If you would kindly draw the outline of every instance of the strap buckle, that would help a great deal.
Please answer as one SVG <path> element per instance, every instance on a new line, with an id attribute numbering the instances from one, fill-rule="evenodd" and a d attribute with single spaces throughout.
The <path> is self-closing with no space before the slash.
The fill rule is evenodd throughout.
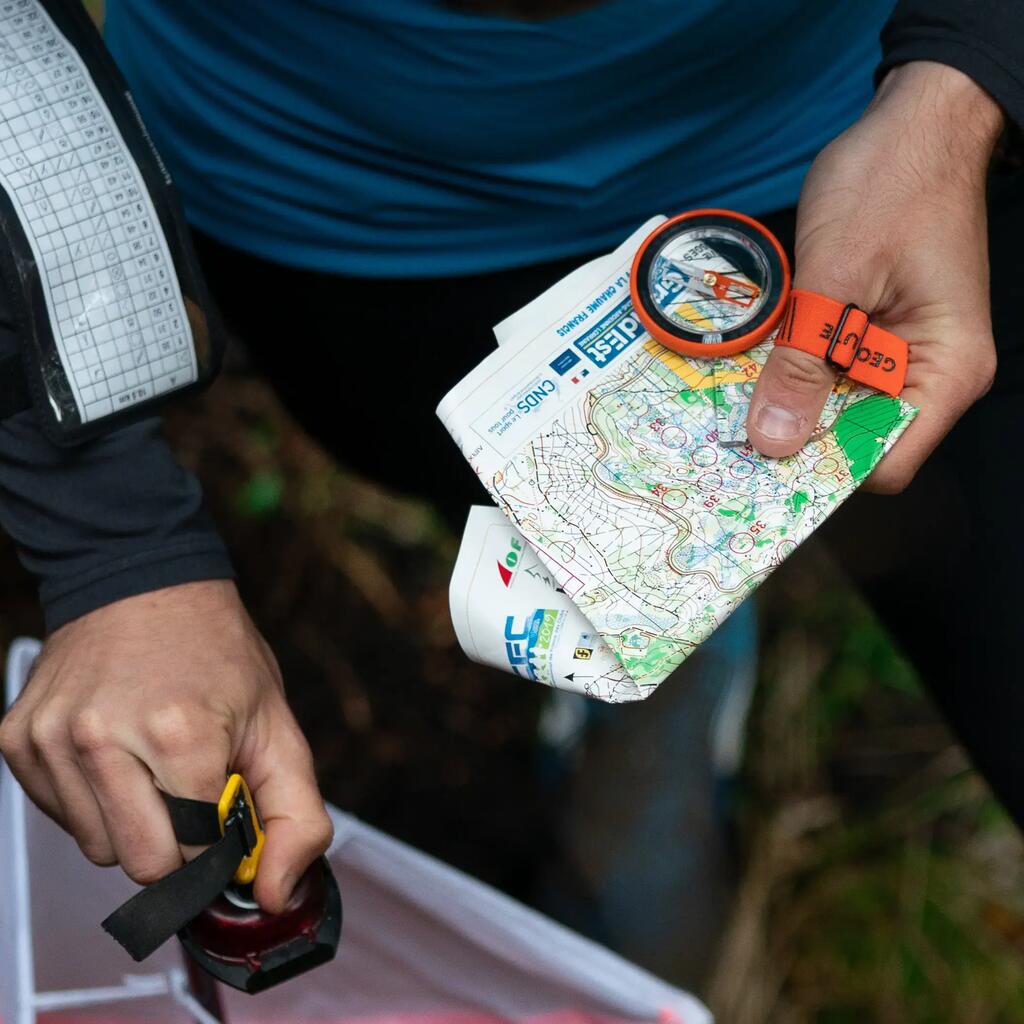
<path id="1" fill-rule="evenodd" d="M 239 884 L 251 884 L 255 879 L 265 839 L 262 823 L 245 780 L 240 774 L 235 773 L 230 776 L 218 801 L 217 810 L 219 828 L 222 836 L 231 828 L 238 827 L 246 853 L 234 874 L 234 881 Z"/>
<path id="2" fill-rule="evenodd" d="M 843 303 L 816 292 L 795 288 L 791 290 L 789 306 L 775 344 L 804 351 L 857 383 L 866 385 L 893 397 L 898 397 L 902 393 L 909 362 L 909 346 L 906 340 L 872 322 L 867 312 L 853 303 Z"/>
<path id="3" fill-rule="evenodd" d="M 847 372 L 855 361 L 862 345 L 869 322 L 867 315 L 860 307 L 853 303 L 848 303 L 843 309 L 839 319 L 833 331 L 824 355 L 825 362 L 840 372 Z M 862 315 L 864 319 L 864 324 L 860 331 L 852 331 L 845 333 L 846 324 L 850 314 L 855 312 Z M 849 353 L 849 359 L 845 362 L 835 356 L 836 348 L 842 346 L 843 354 Z"/>

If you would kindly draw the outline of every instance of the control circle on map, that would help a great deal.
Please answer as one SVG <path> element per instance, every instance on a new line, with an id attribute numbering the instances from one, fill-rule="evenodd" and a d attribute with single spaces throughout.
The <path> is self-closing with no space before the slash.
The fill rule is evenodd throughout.
<path id="1" fill-rule="evenodd" d="M 778 240 L 761 224 L 745 215 L 725 210 L 699 210 L 679 215 L 658 226 L 639 247 L 631 271 L 631 294 L 637 315 L 655 339 L 674 351 L 693 356 L 721 356 L 741 352 L 765 338 L 779 322 L 789 295 L 790 276 L 787 258 Z"/>

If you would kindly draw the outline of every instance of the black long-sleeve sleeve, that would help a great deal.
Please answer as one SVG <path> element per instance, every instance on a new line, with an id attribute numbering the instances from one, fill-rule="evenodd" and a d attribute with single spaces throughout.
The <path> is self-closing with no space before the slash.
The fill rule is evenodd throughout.
<path id="1" fill-rule="evenodd" d="M 899 0 L 881 35 L 883 58 L 876 74 L 877 81 L 892 67 L 916 60 L 934 61 L 951 66 L 965 73 L 993 97 L 1018 129 L 1024 127 L 1024 2 L 1020 0 Z"/>
<path id="2" fill-rule="evenodd" d="M 31 410 L 0 421 L 0 526 L 13 539 L 22 563 L 36 576 L 48 631 L 105 604 L 174 584 L 232 577 L 232 568 L 222 542 L 203 510 L 199 481 L 177 464 L 154 419 L 138 422 L 72 448 L 60 449 L 45 436 Z M 72 46 L 79 46 L 89 73 L 77 78 L 77 70 L 57 70 L 52 78 L 55 95 L 78 95 L 90 76 L 110 107 L 109 117 L 128 131 L 127 146 L 142 160 L 146 148 L 132 124 L 121 81 L 106 64 L 99 41 L 78 3 L 46 3 L 44 20 L 58 25 L 47 46 L 66 34 Z M 43 231 L 40 193 L 53 199 L 52 180 L 65 181 L 64 160 L 71 169 L 79 160 L 76 140 L 68 156 L 50 160 L 50 147 L 57 154 L 56 135 L 96 139 L 94 154 L 108 152 L 97 140 L 112 133 L 97 110 L 98 101 L 88 89 L 73 104 L 61 105 L 53 125 L 40 121 L 38 153 L 47 152 L 46 161 L 24 146 L 36 184 L 28 201 L 28 174 L 18 176 L 20 202 L 35 209 L 32 233 Z M 0 356 L 18 352 L 16 323 L 29 330 L 32 317 L 12 315 L 26 293 L 23 260 L 5 261 L 0 289 Z M 133 190 L 123 190 L 121 196 L 94 199 L 87 213 L 73 212 L 81 233 L 99 208 L 97 235 L 132 208 L 128 205 L 115 212 L 106 202 L 124 203 Z M 119 153 L 103 160 L 94 155 L 90 171 L 79 168 L 73 195 L 62 195 L 63 209 L 85 210 L 88 176 L 98 168 L 115 168 L 125 159 Z M 111 229 L 129 239 L 128 227 L 141 232 L 133 246 L 144 246 L 145 217 Z M 67 253 L 60 258 L 71 259 L 71 223 L 63 214 L 53 235 L 67 239 Z M 152 183 L 159 183 L 162 167 L 156 159 Z M 50 72 L 30 71 L 42 80 L 50 83 Z M 16 393 L 18 389 L 7 379 L 3 393 Z M 78 110 L 74 128 L 67 127 L 72 109 Z M 3 188 L 8 192 L 16 186 L 6 177 Z M 66 72 L 67 82 L 58 89 L 58 77 Z M 174 202 L 162 193 L 157 204 Z M 6 125 L 7 134 L 24 130 Z M 38 118 L 53 112 L 45 105 Z M 2 244 L 9 244 L 5 227 Z"/>
<path id="3" fill-rule="evenodd" d="M 176 463 L 154 419 L 116 430 L 97 440 L 69 449 L 56 448 L 40 431 L 33 412 L 23 412 L 0 423 L 0 526 L 13 538 L 22 563 L 36 576 L 48 630 L 112 601 L 171 585 L 207 579 L 230 578 L 233 573 L 225 548 L 202 508 L 199 482 Z M 11 351 L 17 343 L 12 330 L 0 326 L 0 351 Z"/>

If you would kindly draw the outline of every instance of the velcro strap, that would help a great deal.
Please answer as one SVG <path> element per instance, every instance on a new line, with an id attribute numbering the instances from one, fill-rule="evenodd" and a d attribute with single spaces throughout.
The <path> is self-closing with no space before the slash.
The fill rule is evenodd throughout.
<path id="1" fill-rule="evenodd" d="M 202 911 L 228 886 L 240 864 L 251 848 L 242 816 L 236 816 L 221 837 L 217 804 L 164 795 L 177 840 L 183 844 L 210 845 L 203 853 L 174 872 L 141 890 L 102 922 L 102 927 L 117 940 L 136 961 L 142 961 Z"/>
<path id="2" fill-rule="evenodd" d="M 898 396 L 903 389 L 909 355 L 909 346 L 904 339 L 871 323 L 867 313 L 852 304 L 847 305 L 815 292 L 799 289 L 793 289 L 775 344 L 801 350 L 822 359 L 853 380 L 894 396 Z"/>

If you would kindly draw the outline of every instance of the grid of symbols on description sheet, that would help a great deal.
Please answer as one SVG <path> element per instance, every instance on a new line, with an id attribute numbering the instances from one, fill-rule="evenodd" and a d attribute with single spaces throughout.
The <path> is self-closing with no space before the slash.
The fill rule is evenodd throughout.
<path id="1" fill-rule="evenodd" d="M 81 60 L 35 0 L 0 1 L 0 180 L 15 206 L 37 259 L 58 352 L 85 423 L 189 383 L 197 377 L 190 330 L 166 242 L 139 172 Z"/>

